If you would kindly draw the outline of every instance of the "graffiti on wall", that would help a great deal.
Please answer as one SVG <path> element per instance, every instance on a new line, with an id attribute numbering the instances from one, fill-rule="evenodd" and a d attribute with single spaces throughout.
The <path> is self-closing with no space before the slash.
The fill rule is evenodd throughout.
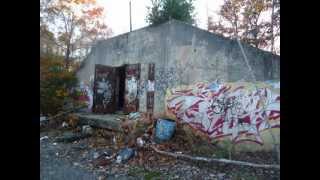
<path id="1" fill-rule="evenodd" d="M 176 76 L 175 77 L 176 71 L 176 69 L 174 68 L 158 68 L 160 69 L 156 69 L 155 74 L 156 83 L 155 84 L 154 89 L 160 93 L 164 91 L 169 87 L 172 87 L 178 80 Z"/>
<path id="2" fill-rule="evenodd" d="M 97 81 L 97 94 L 102 95 L 103 98 L 102 103 L 103 107 L 106 107 L 108 103 L 110 103 L 112 99 L 112 87 L 109 81 L 104 78 L 103 77 L 101 81 Z"/>
<path id="3" fill-rule="evenodd" d="M 280 127 L 280 97 L 279 92 L 269 85 L 265 83 L 254 84 L 250 83 L 223 83 L 216 81 L 210 84 L 202 83 L 198 83 L 188 87 L 188 86 L 172 89 L 167 91 L 166 99 L 167 113 L 173 115 L 177 120 L 188 124 L 194 129 L 199 130 L 212 139 L 217 139 L 223 137 L 230 137 L 232 141 L 236 143 L 242 141 L 253 141 L 260 144 L 264 144 L 260 136 L 260 132 L 267 129 Z"/>
<path id="4" fill-rule="evenodd" d="M 77 91 L 80 93 L 78 97 L 78 100 L 82 102 L 84 102 L 88 105 L 87 108 L 88 110 L 92 110 L 91 109 L 93 105 L 93 93 L 89 85 L 87 84 L 89 83 L 81 82 L 78 88 L 76 88 L 76 92 Z"/>
<path id="5" fill-rule="evenodd" d="M 128 103 L 132 103 L 137 98 L 138 92 L 138 82 L 134 76 L 130 76 L 132 77 L 129 79 L 127 79 L 127 83 L 128 97 Z"/>

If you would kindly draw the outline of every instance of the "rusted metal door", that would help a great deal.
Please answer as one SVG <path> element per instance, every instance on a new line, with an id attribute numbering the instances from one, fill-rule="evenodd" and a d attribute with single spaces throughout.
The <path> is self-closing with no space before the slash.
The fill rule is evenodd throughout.
<path id="1" fill-rule="evenodd" d="M 147 100 L 147 111 L 152 114 L 153 113 L 154 105 L 154 99 L 155 83 L 155 77 L 154 79 L 155 73 L 155 65 L 156 64 L 153 63 L 149 64 L 148 75 L 148 83 Z"/>
<path id="2" fill-rule="evenodd" d="M 126 113 L 138 111 L 139 107 L 139 101 L 138 92 L 140 76 L 140 64 L 130 64 L 125 66 L 125 91 L 124 108 L 124 112 L 126 112 Z"/>
<path id="3" fill-rule="evenodd" d="M 100 65 L 95 65 L 95 72 L 94 89 L 93 108 L 93 112 L 100 113 L 112 113 L 116 111 L 116 97 L 115 93 L 116 83 L 116 68 L 108 66 Z"/>

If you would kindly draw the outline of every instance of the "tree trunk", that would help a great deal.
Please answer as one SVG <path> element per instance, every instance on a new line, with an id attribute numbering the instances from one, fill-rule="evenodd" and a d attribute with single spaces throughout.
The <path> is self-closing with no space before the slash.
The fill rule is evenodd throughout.
<path id="1" fill-rule="evenodd" d="M 272 35 L 271 40 L 271 53 L 275 52 L 274 51 L 274 33 L 273 29 L 274 21 L 274 0 L 272 2 L 272 7 L 271 22 L 271 37 Z"/>
<path id="2" fill-rule="evenodd" d="M 71 43 L 67 44 L 67 48 L 65 56 L 65 61 L 66 69 L 69 69 L 70 61 L 70 48 L 71 48 L 70 44 Z"/>

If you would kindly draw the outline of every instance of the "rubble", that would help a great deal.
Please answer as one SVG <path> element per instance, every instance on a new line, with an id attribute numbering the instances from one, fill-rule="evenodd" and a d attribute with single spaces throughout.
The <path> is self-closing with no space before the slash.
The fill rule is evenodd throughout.
<path id="1" fill-rule="evenodd" d="M 94 130 L 93 129 L 92 127 L 88 125 L 84 125 L 83 127 L 82 125 L 82 133 L 86 135 L 92 135 Z"/>
<path id="2" fill-rule="evenodd" d="M 125 134 L 120 132 L 110 132 L 108 136 L 102 136 L 101 139 L 105 138 L 107 144 L 91 146 L 96 138 L 97 137 L 93 136 L 87 139 L 81 139 L 75 144 L 62 143 L 50 148 L 55 148 L 54 155 L 61 160 L 67 149 L 71 149 L 65 159 L 72 162 L 77 162 L 76 167 L 83 167 L 96 172 L 99 176 L 102 175 L 108 179 L 115 175 L 123 176 L 128 179 L 128 177 L 144 177 L 154 175 L 158 172 L 160 173 L 159 177 L 164 177 L 165 179 L 172 178 L 175 176 L 181 179 L 215 179 L 221 177 L 221 179 L 230 179 L 230 177 L 238 177 L 237 173 L 241 170 L 232 170 L 233 172 L 229 169 L 218 170 L 220 168 L 211 166 L 205 170 L 194 165 L 192 165 L 192 157 L 202 161 L 198 163 L 201 164 L 207 160 L 214 164 L 219 164 L 229 162 L 240 163 L 235 161 L 228 161 L 224 160 L 224 162 L 212 161 L 211 154 L 209 153 L 201 157 L 190 152 L 187 145 L 180 139 L 184 136 L 177 126 L 174 132 L 175 135 L 169 141 L 158 144 L 153 143 L 152 134 L 139 132 L 139 136 L 135 137 L 133 146 L 124 145 L 115 147 L 112 141 L 113 137 L 117 137 L 121 135 L 126 136 L 133 136 L 132 133 Z M 131 175 L 127 175 L 132 167 L 142 167 L 141 173 L 138 174 L 131 170 Z M 255 172 L 251 172 L 252 167 L 246 165 L 238 168 L 239 169 L 246 169 L 251 173 L 250 175 L 254 176 Z M 271 177 L 276 177 L 279 175 L 277 168 L 270 169 L 275 172 Z M 262 168 L 264 173 L 257 176 L 266 176 L 267 172 L 270 168 Z M 268 159 L 264 162 L 260 160 L 252 162 L 270 164 L 271 163 Z M 82 147 L 78 148 L 78 145 L 88 144 L 86 149 Z M 238 159 L 244 161 L 251 161 L 252 158 L 248 159 Z M 151 147 L 156 147 L 158 152 L 154 151 Z M 47 143 L 41 143 L 43 147 Z M 170 156 L 171 155 L 177 156 L 177 158 Z M 226 174 L 225 173 L 230 171 L 230 173 Z M 135 122 L 135 121 L 128 120 L 128 121 Z M 141 122 L 139 119 L 137 122 Z"/>
<path id="3" fill-rule="evenodd" d="M 40 141 L 47 139 L 48 139 L 48 136 L 44 136 L 40 138 Z"/>
<path id="4" fill-rule="evenodd" d="M 109 158 L 104 154 L 101 155 L 94 160 L 93 161 L 93 166 L 96 167 L 101 167 L 101 166 L 103 167 L 111 163 L 111 159 Z"/>
<path id="5" fill-rule="evenodd" d="M 129 114 L 128 117 L 130 120 L 138 120 L 141 116 L 140 112 L 133 112 Z"/>
<path id="6" fill-rule="evenodd" d="M 61 136 L 56 138 L 56 142 L 73 142 L 77 140 L 85 138 L 91 136 L 87 134 L 78 133 L 66 132 Z"/>

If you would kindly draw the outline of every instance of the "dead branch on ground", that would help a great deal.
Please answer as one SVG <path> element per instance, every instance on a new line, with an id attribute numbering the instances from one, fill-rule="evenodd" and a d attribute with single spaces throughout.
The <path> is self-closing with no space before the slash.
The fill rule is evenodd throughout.
<path id="1" fill-rule="evenodd" d="M 276 165 L 270 164 L 272 165 L 262 164 L 257 164 L 248 162 L 238 161 L 226 159 L 220 159 L 201 157 L 194 157 L 189 155 L 173 153 L 160 150 L 153 146 L 150 146 L 154 151 L 160 154 L 173 157 L 179 159 L 185 159 L 193 161 L 198 161 L 210 163 L 220 163 L 237 165 L 242 166 L 252 167 L 257 168 L 276 169 L 280 169 L 280 165 Z"/>

